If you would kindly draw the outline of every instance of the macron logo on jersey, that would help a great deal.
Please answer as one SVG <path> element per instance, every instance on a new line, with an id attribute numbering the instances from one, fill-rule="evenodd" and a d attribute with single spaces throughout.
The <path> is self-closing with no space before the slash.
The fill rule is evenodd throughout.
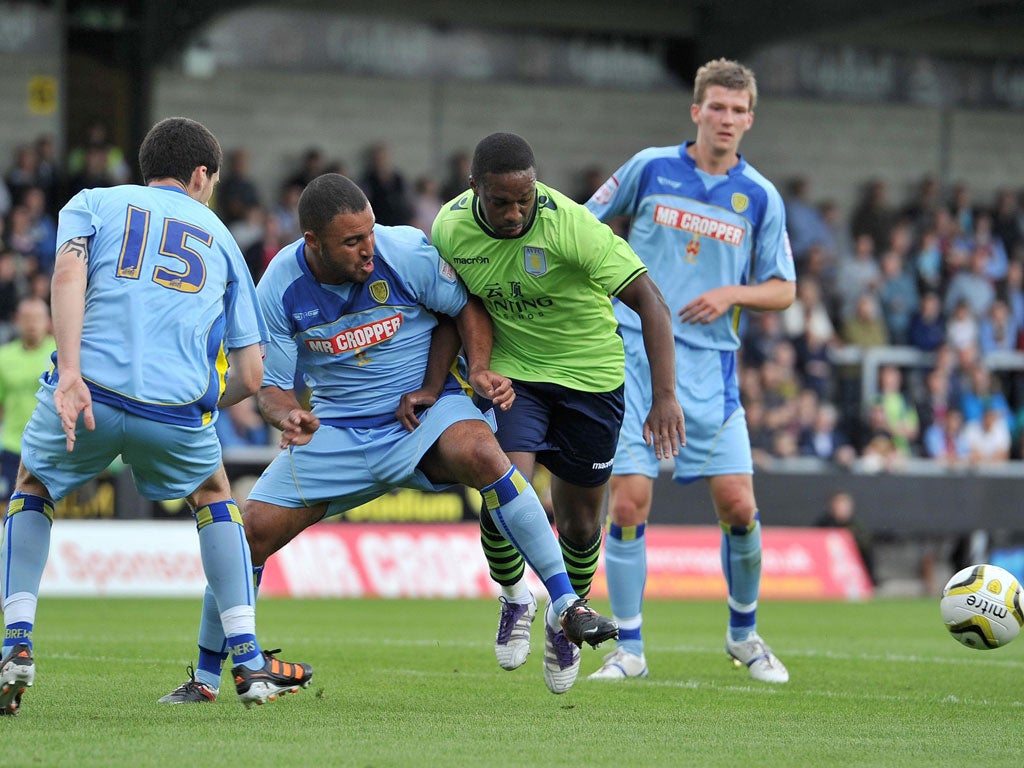
<path id="1" fill-rule="evenodd" d="M 744 229 L 724 221 L 719 220 L 663 205 L 657 205 L 654 212 L 654 220 L 656 224 L 672 227 L 695 234 L 710 237 L 717 240 L 738 246 L 743 243 Z"/>
<path id="2" fill-rule="evenodd" d="M 339 354 L 375 345 L 394 337 L 402 325 L 402 316 L 400 312 L 391 317 L 345 330 L 330 339 L 306 339 L 305 344 L 311 351 L 332 354 Z"/>

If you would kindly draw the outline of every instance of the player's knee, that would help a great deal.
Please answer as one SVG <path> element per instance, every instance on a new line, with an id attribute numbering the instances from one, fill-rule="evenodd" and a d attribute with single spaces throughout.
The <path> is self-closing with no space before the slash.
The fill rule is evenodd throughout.
<path id="1" fill-rule="evenodd" d="M 630 494 L 621 493 L 614 496 L 609 507 L 609 516 L 612 523 L 621 527 L 635 526 L 645 522 L 648 515 L 649 505 L 644 503 L 643 499 Z"/>
<path id="2" fill-rule="evenodd" d="M 730 527 L 748 527 L 753 523 L 756 512 L 756 506 L 752 502 L 746 503 L 741 503 L 733 505 L 720 505 L 717 510 L 718 518 L 721 523 Z"/>
<path id="3" fill-rule="evenodd" d="M 461 474 L 471 479 L 467 484 L 479 490 L 494 483 L 507 474 L 511 467 L 511 463 L 495 441 L 478 440 L 465 446 L 461 456 Z"/>
<path id="4" fill-rule="evenodd" d="M 276 538 L 276 534 L 269 518 L 263 514 L 257 505 L 246 505 L 243 517 L 243 521 L 246 538 L 249 545 L 253 566 L 263 565 L 275 549 L 273 543 Z"/>
<path id="5" fill-rule="evenodd" d="M 585 504 L 577 505 L 564 505 L 568 508 L 560 508 L 556 504 L 555 515 L 556 527 L 560 536 L 564 537 L 570 541 L 580 544 L 592 541 L 599 533 L 601 529 L 601 509 L 595 510 Z"/>
<path id="6" fill-rule="evenodd" d="M 598 537 L 601 531 L 600 521 L 591 519 L 579 519 L 565 520 L 557 523 L 558 536 L 569 543 L 571 547 L 580 549 L 584 548 Z"/>
<path id="7" fill-rule="evenodd" d="M 12 492 L 16 490 L 29 495 L 39 496 L 44 498 L 49 499 L 50 495 L 44 484 L 37 478 L 21 465 L 19 468 L 15 488 L 10 489 Z"/>
<path id="8" fill-rule="evenodd" d="M 753 521 L 757 508 L 753 493 L 749 481 L 732 482 L 730 478 L 723 478 L 723 482 L 713 485 L 713 499 L 719 521 L 727 526 L 749 526 Z"/>
<path id="9" fill-rule="evenodd" d="M 633 477 L 612 477 L 611 482 L 611 491 L 609 503 L 609 517 L 612 523 L 621 527 L 635 526 L 645 522 L 649 516 L 652 499 L 653 483 L 645 478 Z"/>

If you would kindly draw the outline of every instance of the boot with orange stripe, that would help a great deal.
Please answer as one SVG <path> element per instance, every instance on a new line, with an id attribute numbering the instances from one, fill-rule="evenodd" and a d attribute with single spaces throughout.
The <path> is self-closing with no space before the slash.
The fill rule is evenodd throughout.
<path id="1" fill-rule="evenodd" d="M 30 646 L 23 642 L 14 646 L 9 654 L 0 663 L 0 716 L 18 715 L 19 711 L 22 695 L 34 683 L 35 671 L 34 659 Z"/>
<path id="2" fill-rule="evenodd" d="M 313 673 L 312 667 L 304 663 L 282 662 L 274 656 L 280 649 L 263 652 L 265 663 L 261 670 L 252 670 L 241 665 L 232 668 L 232 674 L 240 700 L 247 707 L 263 704 L 285 694 L 298 692 L 299 688 L 309 687 Z"/>

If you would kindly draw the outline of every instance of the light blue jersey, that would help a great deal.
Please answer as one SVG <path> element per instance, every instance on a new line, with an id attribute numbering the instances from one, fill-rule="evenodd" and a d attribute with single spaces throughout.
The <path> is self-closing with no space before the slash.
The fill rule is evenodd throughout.
<path id="1" fill-rule="evenodd" d="M 306 262 L 304 241 L 296 241 L 275 255 L 256 289 L 271 332 L 265 363 L 263 385 L 292 390 L 297 369 L 301 373 L 310 390 L 312 411 L 325 423 L 341 426 L 376 426 L 393 420 L 402 395 L 423 385 L 431 332 L 437 323 L 431 311 L 454 316 L 462 310 L 468 298 L 464 287 L 420 231 L 411 227 L 375 226 L 374 272 L 364 284 L 324 285 L 315 280 Z"/>
<path id="2" fill-rule="evenodd" d="M 701 293 L 725 285 L 757 284 L 772 278 L 795 281 L 795 269 L 785 229 L 785 208 L 776 188 L 742 158 L 725 175 L 713 176 L 699 170 L 683 145 L 642 150 L 619 168 L 585 205 L 602 221 L 623 215 L 632 217 L 629 241 L 675 314 Z M 691 347 L 735 351 L 739 346 L 739 308 L 708 325 L 674 322 L 675 338 Z M 622 328 L 640 332 L 639 316 L 619 301 L 614 310 Z"/>
<path id="3" fill-rule="evenodd" d="M 75 195 L 60 212 L 57 243 L 62 244 L 76 237 L 90 237 L 85 313 L 81 344 L 81 370 L 95 401 L 156 421 L 188 427 L 211 423 L 227 376 L 226 351 L 267 341 L 267 331 L 259 311 L 251 276 L 234 239 L 213 211 L 174 187 L 123 186 L 84 190 Z"/>
<path id="4" fill-rule="evenodd" d="M 374 272 L 364 284 L 321 285 L 308 269 L 303 239 L 283 248 L 273 259 L 256 289 L 271 331 L 262 385 L 291 390 L 298 369 L 311 391 L 311 406 L 322 425 L 309 442 L 281 452 L 257 481 L 248 498 L 292 508 L 328 502 L 327 516 L 342 513 L 399 486 L 430 491 L 448 486 L 430 482 L 417 467 L 422 458 L 448 427 L 461 420 L 486 420 L 452 375 L 438 403 L 419 414 L 420 426 L 410 433 L 394 416 L 402 395 L 422 386 L 433 329 L 437 323 L 432 311 L 455 316 L 468 301 L 465 288 L 418 228 L 374 226 Z"/>
<path id="5" fill-rule="evenodd" d="M 585 205 L 602 221 L 624 215 L 632 217 L 629 241 L 672 308 L 676 351 L 676 394 L 686 416 L 687 443 L 674 461 L 674 479 L 685 482 L 701 477 L 728 474 L 750 474 L 753 470 L 745 416 L 740 402 L 735 353 L 740 344 L 740 311 L 738 307 L 707 325 L 680 322 L 677 312 L 702 293 L 726 285 L 757 284 L 773 278 L 795 281 L 795 269 L 785 229 L 785 209 L 775 187 L 741 158 L 725 175 L 713 176 L 698 170 L 685 145 L 644 149 L 619 168 Z M 650 377 L 638 315 L 619 301 L 614 307 L 626 348 L 626 413 L 616 453 L 613 473 L 657 476 L 660 464 L 642 438 L 642 424 L 651 406 Z"/>

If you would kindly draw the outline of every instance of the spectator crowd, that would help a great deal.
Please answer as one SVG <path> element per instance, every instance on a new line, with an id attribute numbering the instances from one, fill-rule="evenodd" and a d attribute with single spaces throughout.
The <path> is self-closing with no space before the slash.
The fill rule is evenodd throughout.
<path id="1" fill-rule="evenodd" d="M 781 185 L 798 278 L 797 301 L 783 313 L 748 313 L 744 323 L 740 386 L 756 462 L 762 468 L 784 459 L 807 457 L 871 471 L 896 471 L 910 458 L 927 458 L 955 468 L 1024 458 L 1024 376 L 1007 363 L 1007 352 L 1024 350 L 1024 190 L 1005 189 L 983 200 L 962 183 L 946 190 L 932 176 L 912 181 L 898 202 L 886 181 L 868 180 L 848 218 L 831 201 L 812 199 L 810 177 L 799 177 Z M 424 174 L 411 181 L 394 165 L 389 145 L 380 141 L 367 149 L 364 164 L 354 172 L 316 147 L 308 148 L 277 187 L 276 199 L 266 201 L 251 173 L 249 151 L 243 147 L 228 148 L 213 206 L 234 235 L 256 281 L 279 248 L 299 237 L 297 197 L 311 178 L 331 170 L 354 178 L 368 196 L 380 224 L 410 224 L 428 232 L 440 205 L 468 186 L 468 152 L 454 152 L 444 178 Z M 48 300 L 59 208 L 79 189 L 122 183 L 133 176 L 123 153 L 99 124 L 90 129 L 86 143 L 58 159 L 53 138 L 43 135 L 16 148 L 0 179 L 0 344 L 14 337 L 14 309 L 26 295 Z M 248 403 L 222 419 L 224 446 L 265 445 L 272 438 Z M 873 348 L 902 348 L 901 362 L 881 365 L 873 390 L 865 393 L 857 354 Z M 583 201 L 604 179 L 599 166 L 586 167 L 572 196 Z"/>

